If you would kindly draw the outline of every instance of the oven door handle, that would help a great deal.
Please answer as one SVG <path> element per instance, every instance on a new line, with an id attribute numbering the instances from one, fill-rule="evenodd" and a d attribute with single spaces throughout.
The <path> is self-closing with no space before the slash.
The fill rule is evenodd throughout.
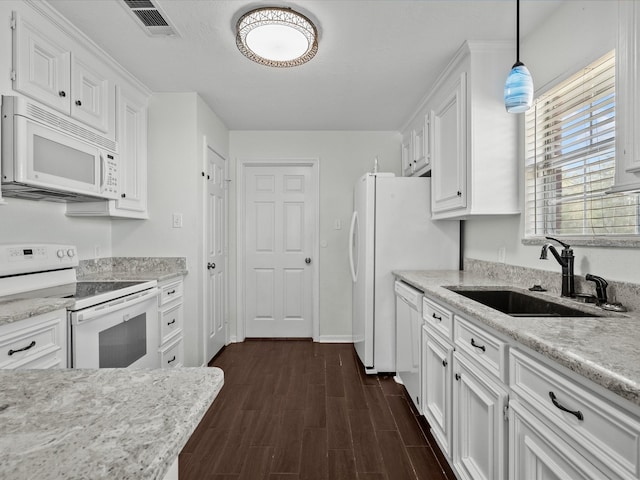
<path id="1" fill-rule="evenodd" d="M 158 293 L 158 287 L 153 287 L 153 288 L 137 293 L 129 295 L 92 307 L 76 312 L 72 313 L 72 324 L 78 325 L 113 312 L 136 305 L 152 298 L 157 297 Z"/>

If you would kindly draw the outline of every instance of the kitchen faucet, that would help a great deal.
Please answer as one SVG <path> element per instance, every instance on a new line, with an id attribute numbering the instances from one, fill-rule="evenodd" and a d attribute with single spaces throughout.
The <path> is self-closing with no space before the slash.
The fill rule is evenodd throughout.
<path id="1" fill-rule="evenodd" d="M 568 244 L 551 237 L 546 237 L 547 239 L 552 240 L 560 244 L 563 248 L 560 255 L 553 244 L 549 243 L 544 244 L 541 252 L 540 259 L 547 259 L 547 251 L 549 249 L 562 268 L 562 279 L 561 296 L 566 297 L 575 297 L 574 274 L 574 258 L 573 251 Z"/>

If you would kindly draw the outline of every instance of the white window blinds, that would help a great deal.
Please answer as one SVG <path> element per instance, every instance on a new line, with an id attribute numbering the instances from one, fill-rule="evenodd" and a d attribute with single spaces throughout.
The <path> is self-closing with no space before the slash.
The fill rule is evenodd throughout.
<path id="1" fill-rule="evenodd" d="M 630 235 L 638 233 L 639 217 L 638 194 L 606 194 L 613 184 L 615 164 L 615 53 L 611 52 L 538 98 L 526 115 L 526 194 L 525 201 L 527 234 L 532 236 L 549 235 L 564 236 Z"/>

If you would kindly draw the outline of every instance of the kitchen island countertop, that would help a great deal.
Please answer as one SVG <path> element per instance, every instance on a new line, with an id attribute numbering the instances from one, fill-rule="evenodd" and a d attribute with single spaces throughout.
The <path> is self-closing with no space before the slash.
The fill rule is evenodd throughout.
<path id="1" fill-rule="evenodd" d="M 618 313 L 606 312 L 594 306 L 586 305 L 548 293 L 533 293 L 559 303 L 593 312 L 601 317 L 513 317 L 481 304 L 445 288 L 454 286 L 475 287 L 515 287 L 527 292 L 523 286 L 473 273 L 462 271 L 395 271 L 395 276 L 423 291 L 429 297 L 452 307 L 462 313 L 485 324 L 491 328 L 574 372 L 583 376 L 610 391 L 640 406 L 640 316 L 637 312 Z"/>
<path id="2" fill-rule="evenodd" d="M 86 370 L 40 370 L 0 371 L 0 382 L 3 386 L 0 392 L 0 477 L 17 480 L 37 478 L 145 480 L 162 480 L 223 385 L 223 373 L 220 369 L 202 367 L 158 370 L 114 369 Z"/>

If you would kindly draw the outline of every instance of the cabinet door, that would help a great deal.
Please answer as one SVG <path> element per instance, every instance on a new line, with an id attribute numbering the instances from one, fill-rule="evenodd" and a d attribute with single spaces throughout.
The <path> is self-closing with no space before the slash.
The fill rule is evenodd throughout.
<path id="1" fill-rule="evenodd" d="M 118 86 L 118 105 L 117 140 L 119 145 L 120 161 L 120 186 L 121 198 L 116 201 L 116 209 L 128 212 L 135 212 L 146 217 L 147 207 L 147 109 L 146 100 L 136 95 L 125 86 Z"/>
<path id="2" fill-rule="evenodd" d="M 418 122 L 412 132 L 413 142 L 413 169 L 415 173 L 419 175 L 427 171 L 427 167 L 430 161 L 429 154 L 429 114 L 419 117 Z"/>
<path id="3" fill-rule="evenodd" d="M 422 370 L 423 374 L 422 389 L 422 403 L 423 413 L 431 426 L 432 432 L 444 454 L 451 459 L 451 411 L 452 407 L 451 376 L 453 347 L 445 341 L 441 340 L 438 334 L 429 331 L 429 326 L 422 326 Z"/>
<path id="4" fill-rule="evenodd" d="M 505 388 L 492 379 L 463 355 L 456 351 L 453 356 L 453 370 L 454 374 L 453 389 L 453 434 L 454 438 L 453 459 L 454 468 L 462 480 L 502 480 L 507 478 L 506 463 L 507 458 L 506 451 L 507 422 L 504 417 L 508 400 Z"/>
<path id="5" fill-rule="evenodd" d="M 432 212 L 438 212 L 466 208 L 467 197 L 466 186 L 467 147 L 466 124 L 466 75 L 464 71 L 448 89 L 437 107 L 431 112 L 432 146 Z"/>
<path id="6" fill-rule="evenodd" d="M 403 176 L 411 176 L 413 173 L 412 143 L 412 137 L 411 132 L 408 132 L 403 135 L 401 151 L 402 166 L 402 170 Z"/>
<path id="7" fill-rule="evenodd" d="M 516 480 L 563 480 L 602 479 L 609 478 L 599 471 L 584 458 L 543 424 L 532 413 L 515 401 L 510 403 L 509 421 L 510 427 L 509 478 Z"/>
<path id="8" fill-rule="evenodd" d="M 44 35 L 41 28 L 15 12 L 14 16 L 13 31 L 13 88 L 17 91 L 66 114 L 70 113 L 70 51 L 62 45 Z"/>
<path id="9" fill-rule="evenodd" d="M 72 59 L 71 104 L 71 116 L 102 132 L 113 135 L 113 120 L 115 101 L 115 92 L 112 82 L 94 65 L 74 54 Z"/>

